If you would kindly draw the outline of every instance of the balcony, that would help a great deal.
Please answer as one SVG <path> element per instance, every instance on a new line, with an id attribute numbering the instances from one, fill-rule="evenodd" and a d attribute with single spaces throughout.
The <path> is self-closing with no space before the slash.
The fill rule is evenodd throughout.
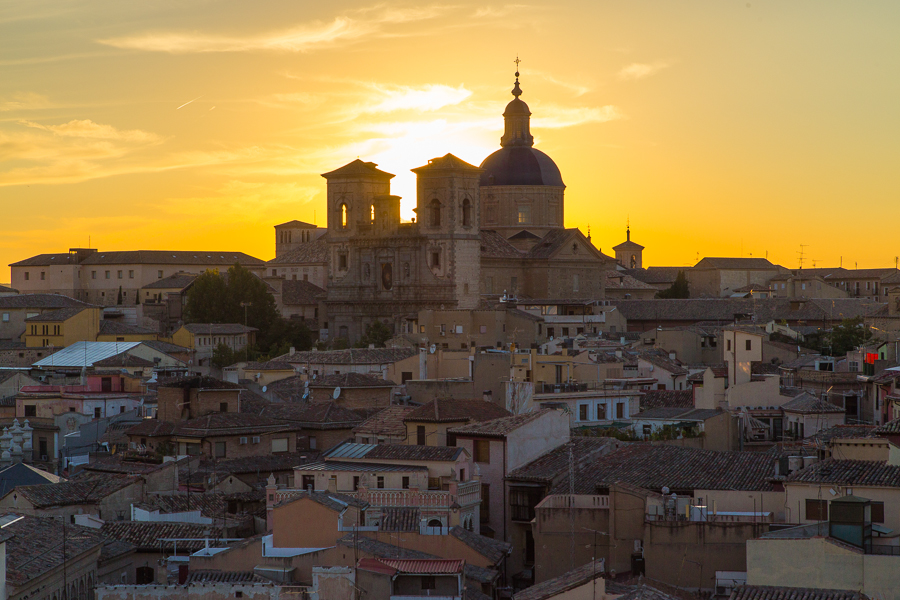
<path id="1" fill-rule="evenodd" d="M 448 508 L 455 502 L 462 507 L 468 506 L 480 503 L 480 481 L 472 481 L 458 484 L 456 495 L 449 491 L 425 491 L 413 489 L 362 489 L 350 494 L 358 499 L 367 502 L 374 507 L 411 507 L 434 508 Z"/>
<path id="2" fill-rule="evenodd" d="M 609 495 L 551 495 L 542 500 L 536 507 L 536 509 L 609 509 Z"/>

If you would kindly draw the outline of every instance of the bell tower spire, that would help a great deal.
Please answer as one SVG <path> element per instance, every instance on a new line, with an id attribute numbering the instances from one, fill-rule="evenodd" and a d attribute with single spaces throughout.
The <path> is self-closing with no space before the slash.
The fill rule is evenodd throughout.
<path id="1" fill-rule="evenodd" d="M 514 146 L 522 146 L 531 147 L 535 144 L 533 137 L 530 133 L 530 118 L 531 114 L 527 104 L 519 99 L 522 93 L 519 82 L 519 74 L 518 66 L 521 61 L 517 56 L 515 62 L 516 66 L 514 87 L 511 92 L 514 98 L 507 106 L 503 114 L 505 123 L 505 130 L 501 140 L 501 147 Z"/>

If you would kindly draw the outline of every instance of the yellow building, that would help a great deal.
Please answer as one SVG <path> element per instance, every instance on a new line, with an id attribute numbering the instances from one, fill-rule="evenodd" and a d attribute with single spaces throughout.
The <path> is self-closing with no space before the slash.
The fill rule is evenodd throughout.
<path id="1" fill-rule="evenodd" d="M 70 307 L 31 317 L 25 320 L 26 328 L 23 337 L 27 347 L 65 347 L 79 341 L 92 341 L 96 339 L 100 329 L 101 317 L 101 309 L 97 307 L 88 308 L 82 307 Z"/>

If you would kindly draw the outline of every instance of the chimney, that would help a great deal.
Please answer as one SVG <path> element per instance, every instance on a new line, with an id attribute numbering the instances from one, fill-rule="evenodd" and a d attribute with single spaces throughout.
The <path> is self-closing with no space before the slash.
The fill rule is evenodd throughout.
<path id="1" fill-rule="evenodd" d="M 290 356 L 294 356 L 296 352 L 296 351 L 295 347 L 291 346 L 289 350 L 289 354 Z"/>

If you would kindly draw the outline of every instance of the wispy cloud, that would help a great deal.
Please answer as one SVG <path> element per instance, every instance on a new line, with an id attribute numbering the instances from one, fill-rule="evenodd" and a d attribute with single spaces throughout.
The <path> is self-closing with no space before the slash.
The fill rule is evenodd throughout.
<path id="1" fill-rule="evenodd" d="M 74 120 L 58 125 L 45 125 L 30 121 L 22 121 L 23 124 L 29 127 L 43 130 L 60 136 L 99 139 L 142 143 L 159 141 L 160 137 L 155 134 L 139 130 L 119 130 L 109 125 L 96 123 L 89 119 L 84 120 Z"/>
<path id="2" fill-rule="evenodd" d="M 579 97 L 591 91 L 591 87 L 587 86 L 584 82 L 576 83 L 568 81 L 564 81 L 559 79 L 554 76 L 542 71 L 530 71 L 527 75 L 538 77 L 559 86 L 569 90 L 574 93 L 575 97 Z"/>
<path id="3" fill-rule="evenodd" d="M 34 110 L 45 109 L 54 106 L 47 97 L 39 94 L 27 92 L 21 92 L 6 98 L 0 98 L 0 112 Z"/>
<path id="4" fill-rule="evenodd" d="M 531 9 L 531 6 L 523 4 L 506 4 L 508 5 L 496 6 L 484 6 L 476 9 L 472 16 L 476 18 L 491 18 L 506 17 L 515 13 Z"/>
<path id="5" fill-rule="evenodd" d="M 391 86 L 375 85 L 371 87 L 381 96 L 381 101 L 375 104 L 364 108 L 364 112 L 378 113 L 402 110 L 434 111 L 447 106 L 459 104 L 471 96 L 472 92 L 461 85 L 456 88 L 439 84 L 430 84 L 418 87 L 406 86 Z"/>
<path id="6" fill-rule="evenodd" d="M 613 105 L 608 105 L 600 107 L 577 107 L 573 108 L 546 106 L 541 107 L 540 116 L 532 120 L 534 127 L 538 129 L 543 128 L 562 128 L 591 123 L 600 123 L 625 118 L 619 108 Z"/>
<path id="7" fill-rule="evenodd" d="M 638 80 L 652 75 L 669 66 L 668 62 L 657 62 L 653 63 L 633 63 L 620 70 L 619 74 L 619 78 L 625 80 Z"/>
<path id="8" fill-rule="evenodd" d="M 351 43 L 383 32 L 383 25 L 402 24 L 431 19 L 439 16 L 453 7 L 437 6 L 399 9 L 377 6 L 336 17 L 329 22 L 317 21 L 302 24 L 282 30 L 243 36 L 231 36 L 190 32 L 152 32 L 98 40 L 99 43 L 119 48 L 156 52 L 183 53 L 247 52 L 252 51 L 306 52 L 343 43 Z"/>

